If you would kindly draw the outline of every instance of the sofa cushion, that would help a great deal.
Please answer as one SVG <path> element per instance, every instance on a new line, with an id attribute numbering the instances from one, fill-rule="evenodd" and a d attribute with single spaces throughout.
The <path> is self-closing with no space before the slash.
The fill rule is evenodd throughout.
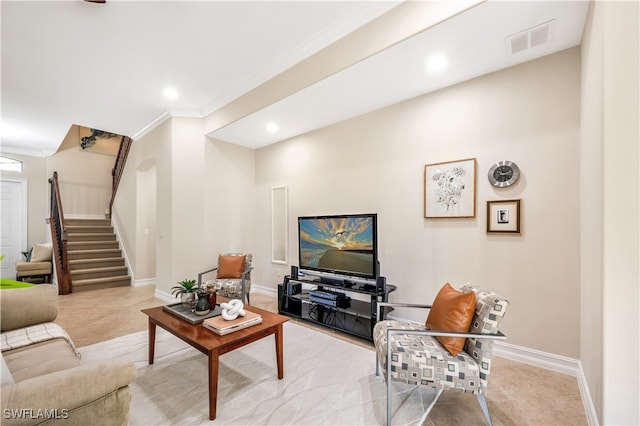
<path id="1" fill-rule="evenodd" d="M 81 364 L 75 351 L 69 343 L 64 339 L 53 339 L 12 350 L 4 351 L 2 354 L 15 381 L 17 382 L 51 373 L 76 367 Z"/>
<path id="2" fill-rule="evenodd" d="M 16 264 L 16 275 L 19 276 L 33 275 L 46 274 L 50 274 L 52 271 L 52 263 L 48 261 L 37 262 L 17 261 Z"/>
<path id="3" fill-rule="evenodd" d="M 435 299 L 430 310 L 426 323 L 427 328 L 431 330 L 450 332 L 468 332 L 475 312 L 476 302 L 475 292 L 471 291 L 463 293 L 455 289 L 447 282 L 440 290 Z M 464 346 L 465 338 L 459 337 L 449 337 L 437 336 L 438 341 L 454 356 L 458 355 Z"/>
<path id="4" fill-rule="evenodd" d="M 38 262 L 51 261 L 52 257 L 52 244 L 50 243 L 41 244 L 37 243 L 34 243 L 32 252 L 30 262 Z"/>
<path id="5" fill-rule="evenodd" d="M 235 255 L 220 255 L 218 261 L 218 268 L 217 279 L 237 279 L 241 278 L 244 271 L 245 265 L 245 256 Z"/>
<path id="6" fill-rule="evenodd" d="M 0 291 L 0 328 L 2 332 L 45 322 L 54 321 L 57 315 L 58 291 L 56 286 L 49 284 L 42 284 L 34 287 L 23 288 L 7 289 Z"/>

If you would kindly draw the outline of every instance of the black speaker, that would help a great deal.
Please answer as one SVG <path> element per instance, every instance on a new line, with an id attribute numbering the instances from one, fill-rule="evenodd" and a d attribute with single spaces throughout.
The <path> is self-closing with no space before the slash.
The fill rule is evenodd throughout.
<path id="1" fill-rule="evenodd" d="M 378 292 L 384 292 L 386 289 L 386 278 L 383 276 L 377 276 L 376 279 L 376 288 Z"/>
<path id="2" fill-rule="evenodd" d="M 290 275 L 291 279 L 298 279 L 298 267 L 294 265 L 291 265 L 291 273 Z"/>

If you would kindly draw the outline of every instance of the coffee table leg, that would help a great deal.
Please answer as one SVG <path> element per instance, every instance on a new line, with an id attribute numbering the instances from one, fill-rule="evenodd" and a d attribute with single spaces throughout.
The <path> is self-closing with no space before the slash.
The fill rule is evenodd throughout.
<path id="1" fill-rule="evenodd" d="M 219 354 L 217 350 L 211 350 L 209 353 L 209 404 L 210 420 L 215 420 L 216 416 L 217 394 L 218 384 L 219 362 Z"/>
<path id="2" fill-rule="evenodd" d="M 277 359 L 278 379 L 283 379 L 284 375 L 283 354 L 283 327 L 281 323 L 277 327 L 275 334 L 276 354 Z"/>
<path id="3" fill-rule="evenodd" d="M 148 335 L 148 352 L 149 364 L 153 364 L 154 362 L 155 341 L 156 329 L 156 324 L 151 321 L 151 318 L 149 318 Z"/>

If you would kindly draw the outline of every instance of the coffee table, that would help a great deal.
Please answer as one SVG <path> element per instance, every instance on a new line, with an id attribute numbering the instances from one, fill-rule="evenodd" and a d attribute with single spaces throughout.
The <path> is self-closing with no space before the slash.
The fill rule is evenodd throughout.
<path id="1" fill-rule="evenodd" d="M 278 379 L 283 379 L 284 375 L 283 352 L 283 324 L 290 318 L 250 306 L 245 305 L 244 309 L 262 315 L 262 323 L 239 330 L 223 336 L 218 335 L 206 329 L 201 323 L 193 325 L 164 310 L 162 306 L 141 310 L 148 316 L 149 324 L 148 331 L 149 335 L 148 352 L 149 364 L 154 364 L 156 325 L 174 335 L 209 357 L 209 418 L 213 421 L 216 417 L 219 359 L 221 355 L 273 334 L 275 339 Z"/>

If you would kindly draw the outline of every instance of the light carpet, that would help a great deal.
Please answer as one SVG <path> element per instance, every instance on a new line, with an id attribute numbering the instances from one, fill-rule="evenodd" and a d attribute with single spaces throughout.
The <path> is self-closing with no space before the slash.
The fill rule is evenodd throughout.
<path id="1" fill-rule="evenodd" d="M 130 417 L 131 425 L 353 425 L 383 425 L 386 417 L 386 385 L 382 377 L 375 377 L 375 355 L 374 351 L 287 321 L 284 325 L 284 378 L 278 381 L 277 374 L 274 338 L 270 336 L 220 357 L 217 408 L 217 418 L 213 423 L 208 420 L 208 378 L 207 357 L 164 330 L 157 328 L 154 365 L 148 365 L 147 332 L 139 332 L 96 344 L 80 348 L 83 363 L 97 362 L 107 359 L 127 359 L 135 363 L 137 370 L 137 379 L 131 386 L 132 395 Z M 414 387 L 393 382 L 393 424 L 421 424 L 435 401 L 435 393 L 423 387 Z"/>

